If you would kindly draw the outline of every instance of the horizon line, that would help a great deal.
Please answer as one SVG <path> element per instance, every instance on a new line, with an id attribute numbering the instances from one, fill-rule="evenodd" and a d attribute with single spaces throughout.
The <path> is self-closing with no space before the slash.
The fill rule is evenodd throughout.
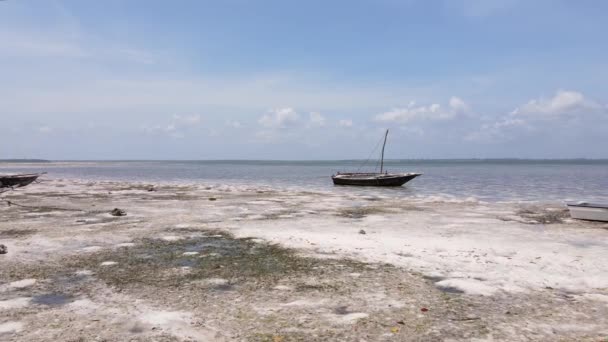
<path id="1" fill-rule="evenodd" d="M 250 162 L 254 161 L 275 162 L 320 162 L 343 161 L 357 161 L 376 160 L 374 159 L 241 159 L 237 158 L 233 159 L 51 159 L 29 158 L 7 158 L 5 159 L 0 159 L 0 163 L 23 162 L 106 162 L 202 162 Z M 568 158 L 516 158 L 512 157 L 500 158 L 481 158 L 476 158 L 385 158 L 384 161 L 477 161 L 608 161 L 608 158 L 588 158 L 584 157 Z"/>

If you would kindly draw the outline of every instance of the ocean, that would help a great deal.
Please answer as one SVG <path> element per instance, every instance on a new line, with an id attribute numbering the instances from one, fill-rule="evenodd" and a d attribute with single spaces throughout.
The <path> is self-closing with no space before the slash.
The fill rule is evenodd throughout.
<path id="1" fill-rule="evenodd" d="M 419 172 L 424 174 L 400 188 L 359 188 L 334 186 L 330 178 L 336 171 L 373 171 L 375 165 L 368 164 L 361 168 L 362 161 L 240 161 L 61 161 L 45 163 L 0 163 L 0 173 L 16 173 L 47 172 L 44 178 L 65 178 L 87 180 L 106 180 L 125 181 L 218 184 L 239 186 L 268 187 L 283 189 L 338 192 L 343 193 L 365 193 L 406 198 L 436 196 L 460 199 L 473 199 L 490 202 L 511 201 L 530 201 L 551 202 L 572 200 L 597 201 L 608 201 L 608 160 L 385 160 L 385 167 L 390 172 Z"/>

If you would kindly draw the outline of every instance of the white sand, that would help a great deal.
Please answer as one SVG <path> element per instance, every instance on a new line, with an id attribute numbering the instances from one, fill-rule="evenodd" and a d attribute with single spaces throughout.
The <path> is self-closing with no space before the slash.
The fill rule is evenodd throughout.
<path id="1" fill-rule="evenodd" d="M 117 265 L 118 263 L 114 261 L 105 261 L 100 264 L 102 266 L 110 266 Z"/>
<path id="2" fill-rule="evenodd" d="M 238 186 L 173 185 L 165 191 L 161 185 L 153 192 L 128 188 L 134 184 L 112 182 L 79 182 L 55 180 L 20 190 L 20 198 L 40 204 L 79 209 L 83 211 L 55 211 L 44 217 L 25 215 L 16 208 L 0 208 L 2 214 L 12 217 L 10 223 L 0 223 L 2 229 L 34 228 L 36 233 L 3 241 L 9 248 L 9 254 L 0 257 L 17 268 L 21 262 L 36 266 L 41 262 L 60 264 L 63 257 L 90 258 L 95 253 L 125 253 L 119 247 L 132 247 L 147 239 L 162 239 L 167 243 L 209 235 L 215 230 L 225 230 L 239 237 L 252 237 L 251 243 L 274 243 L 297 249 L 301 254 L 321 258 L 350 258 L 371 263 L 364 269 L 348 270 L 345 260 L 338 261 L 346 272 L 339 279 L 319 268 L 305 280 L 282 279 L 266 288 L 253 286 L 259 292 L 240 293 L 248 289 L 236 279 L 211 278 L 190 282 L 183 289 L 196 289 L 196 297 L 182 298 L 182 292 L 162 288 L 164 298 L 136 286 L 125 292 L 103 287 L 102 273 L 124 268 L 109 256 L 100 266 L 113 268 L 75 271 L 87 291 L 72 293 L 74 301 L 55 308 L 32 304 L 32 296 L 70 289 L 33 274 L 22 274 L 1 284 L 0 310 L 12 310 L 11 322 L 0 323 L 3 331 L 17 333 L 25 340 L 38 332 L 53 334 L 52 322 L 55 318 L 89 332 L 92 339 L 99 330 L 118 341 L 136 337 L 154 340 L 167 335 L 183 340 L 245 339 L 237 322 L 253 322 L 278 332 L 285 316 L 288 323 L 299 326 L 313 321 L 322 329 L 332 329 L 339 334 L 367 328 L 380 320 L 387 328 L 380 335 L 368 337 L 370 341 L 404 337 L 390 330 L 398 318 L 391 316 L 397 307 L 424 331 L 470 326 L 469 334 L 488 330 L 487 341 L 495 334 L 506 340 L 545 339 L 556 335 L 570 337 L 599 336 L 606 331 L 604 314 L 608 305 L 608 225 L 568 220 L 560 224 L 534 224 L 532 219 L 518 216 L 518 203 L 482 203 L 472 198 L 460 199 L 447 196 L 417 197 L 402 199 L 345 190 L 341 193 L 301 192 Z M 491 325 L 479 328 L 473 325 L 486 317 L 453 321 L 446 316 L 426 325 L 432 313 L 419 312 L 427 298 L 438 298 L 458 298 L 452 304 L 499 303 L 495 312 L 492 304 L 483 306 Z M 402 276 L 418 280 L 406 282 L 408 295 L 396 295 L 400 280 L 387 286 L 393 279 L 382 278 L 383 263 L 395 265 Z M 159 271 L 160 276 L 180 277 L 190 273 L 190 268 L 173 266 Z M 348 298 L 334 298 L 332 290 L 324 290 L 325 281 L 335 289 L 351 286 Z M 110 219 L 98 210 L 124 208 L 130 216 Z M 213 287 L 235 283 L 235 290 L 218 291 Z M 198 252 L 185 252 L 181 249 L 177 257 L 196 256 Z M 310 337 L 321 331 L 312 329 L 298 332 Z M 176 192 L 191 195 L 192 200 L 177 199 Z M 512 305 L 521 316 L 504 314 Z M 198 257 L 223 258 L 217 253 L 203 254 Z M 548 211 L 560 211 L 559 204 L 553 203 Z M 371 281 L 366 288 L 357 288 L 355 284 Z M 456 340 L 474 340 L 464 333 Z M 233 329 L 216 334 L 215 327 Z M 110 187 L 127 188 L 107 194 Z M 261 316 L 278 320 L 262 321 Z M 558 313 L 553 307 L 567 308 Z M 348 312 L 338 309 L 348 305 Z M 197 284 L 209 285 L 202 290 Z M 212 196 L 220 200 L 207 201 Z"/>
<path id="3" fill-rule="evenodd" d="M 34 285 L 37 281 L 36 279 L 31 278 L 29 279 L 24 279 L 17 281 L 12 282 L 10 283 L 6 286 L 2 287 L 0 287 L 0 291 L 2 291 L 2 289 L 6 290 L 21 289 L 29 287 Z"/>
<path id="4" fill-rule="evenodd" d="M 31 298 L 29 297 L 20 297 L 16 298 L 0 301 L 0 310 L 18 309 L 21 308 L 28 306 L 31 304 Z"/>
<path id="5" fill-rule="evenodd" d="M 23 323 L 14 321 L 8 321 L 10 322 L 0 323 L 0 334 L 11 333 L 19 332 L 23 330 Z"/>
<path id="6" fill-rule="evenodd" d="M 551 287 L 577 292 L 584 292 L 608 287 L 608 241 L 606 229 L 580 226 L 578 221 L 570 225 L 533 225 L 501 220 L 495 212 L 505 207 L 464 203 L 453 204 L 441 202 L 428 206 L 425 201 L 410 203 L 420 206 L 423 210 L 406 210 L 390 215 L 370 215 L 356 220 L 327 215 L 321 217 L 292 219 L 288 223 L 280 220 L 251 221 L 230 227 L 230 231 L 240 236 L 262 237 L 271 242 L 315 252 L 329 253 L 375 262 L 386 262 L 406 267 L 430 276 L 445 278 L 443 283 L 470 294 L 490 295 L 498 291 L 517 292 Z M 336 199 L 331 199 L 325 207 L 331 207 Z M 314 206 L 326 200 L 317 198 L 317 202 Z M 357 234 L 363 228 L 367 234 Z"/>

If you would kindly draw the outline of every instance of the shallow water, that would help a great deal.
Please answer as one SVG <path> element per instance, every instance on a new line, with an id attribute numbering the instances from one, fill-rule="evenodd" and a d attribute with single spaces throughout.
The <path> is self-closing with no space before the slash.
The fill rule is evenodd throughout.
<path id="1" fill-rule="evenodd" d="M 418 160 L 396 161 L 385 161 L 386 168 L 392 172 L 422 172 L 422 176 L 401 187 L 388 189 L 340 187 L 333 186 L 330 176 L 337 171 L 357 171 L 363 162 L 357 161 L 126 161 L 58 162 L 35 164 L 0 163 L 0 173 L 35 172 L 49 172 L 44 178 L 72 178 L 90 180 L 106 180 L 216 184 L 231 186 L 266 186 L 299 190 L 328 191 L 340 194 L 368 194 L 372 196 L 409 197 L 427 197 L 431 196 L 454 197 L 458 199 L 471 198 L 487 201 L 562 201 L 567 200 L 608 201 L 608 160 Z M 373 171 L 374 165 L 369 165 L 360 171 Z"/>
<path id="2" fill-rule="evenodd" d="M 49 293 L 51 294 L 46 294 L 35 296 L 33 297 L 32 301 L 36 304 L 51 306 L 57 306 L 64 305 L 68 303 L 73 301 L 73 298 L 69 295 L 64 294 L 60 293 Z"/>

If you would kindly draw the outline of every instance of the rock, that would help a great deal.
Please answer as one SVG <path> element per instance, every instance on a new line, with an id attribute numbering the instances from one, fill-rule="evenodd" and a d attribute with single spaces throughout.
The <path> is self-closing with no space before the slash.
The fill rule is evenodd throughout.
<path id="1" fill-rule="evenodd" d="M 209 201 L 215 201 L 218 199 L 214 197 L 209 197 Z"/>
<path id="2" fill-rule="evenodd" d="M 147 191 L 152 192 L 156 191 L 157 190 L 153 187 L 149 187 L 147 190 Z"/>
<path id="3" fill-rule="evenodd" d="M 365 235 L 366 233 L 366 231 L 362 229 L 359 231 L 359 234 Z"/>
<path id="4" fill-rule="evenodd" d="M 7 254 L 8 252 L 8 250 L 6 246 L 2 244 L 0 244 L 0 254 Z"/>
<path id="5" fill-rule="evenodd" d="M 126 211 L 118 208 L 115 208 L 109 213 L 113 216 L 126 216 Z"/>

